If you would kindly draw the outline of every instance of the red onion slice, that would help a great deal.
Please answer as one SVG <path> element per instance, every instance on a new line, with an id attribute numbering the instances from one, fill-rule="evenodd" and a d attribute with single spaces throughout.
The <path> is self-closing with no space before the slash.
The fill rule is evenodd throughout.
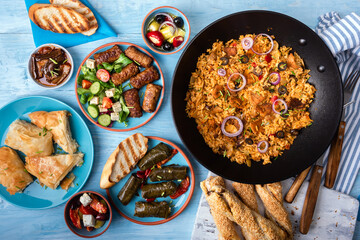
<path id="1" fill-rule="evenodd" d="M 276 72 L 272 72 L 269 76 L 269 80 L 271 81 L 269 81 L 272 85 L 276 85 L 280 83 L 281 78 L 280 74 Z M 277 75 L 277 80 L 273 82 L 270 80 L 272 79 L 270 79 L 272 75 Z"/>
<path id="2" fill-rule="evenodd" d="M 159 15 L 163 15 L 167 17 L 168 20 L 166 21 L 170 21 L 173 22 L 173 20 L 172 16 L 166 13 L 162 12 L 158 13 L 155 15 L 155 17 Z"/>
<path id="3" fill-rule="evenodd" d="M 232 74 L 231 74 L 227 81 L 227 87 L 230 91 L 235 92 L 242 90 L 246 85 L 247 81 L 246 83 L 246 79 L 245 76 L 239 73 L 234 73 Z M 229 83 L 233 76 L 235 76 L 238 75 L 242 78 L 243 82 L 241 86 L 239 88 L 235 89 L 230 88 Z"/>
<path id="4" fill-rule="evenodd" d="M 269 144 L 267 141 L 263 140 L 264 141 L 260 141 L 257 145 L 257 149 L 260 153 L 264 153 L 268 150 Z M 265 144 L 265 148 L 261 149 L 261 145 L 262 145 Z"/>
<path id="5" fill-rule="evenodd" d="M 173 31 L 172 29 L 172 34 L 174 35 L 177 29 L 177 28 L 174 23 L 173 23 L 169 21 L 166 21 L 164 22 L 159 26 L 159 30 L 161 30 L 161 29 L 164 25 L 168 25 L 172 27 Z"/>
<path id="6" fill-rule="evenodd" d="M 221 128 L 222 133 L 226 136 L 231 137 L 235 137 L 239 135 L 240 135 L 243 130 L 243 122 L 237 117 L 233 116 L 229 116 L 225 118 L 222 123 Z M 230 119 L 234 119 L 237 120 L 240 126 L 237 132 L 233 133 L 229 133 L 225 130 L 225 126 L 226 122 Z"/>
<path id="7" fill-rule="evenodd" d="M 247 50 L 252 48 L 254 40 L 253 39 L 249 37 L 246 37 L 242 39 L 241 44 L 243 48 L 243 49 Z"/>
<path id="8" fill-rule="evenodd" d="M 281 115 L 286 113 L 288 109 L 288 107 L 286 103 L 283 99 L 277 99 L 273 102 L 272 107 L 273 111 L 278 114 Z M 275 109 L 276 104 L 277 102 L 281 102 L 284 106 L 285 109 L 284 110 L 280 112 Z"/>
<path id="9" fill-rule="evenodd" d="M 217 72 L 219 76 L 223 76 L 222 77 L 226 75 L 226 70 L 222 68 L 218 69 L 218 72 Z"/>
<path id="10" fill-rule="evenodd" d="M 253 48 L 253 45 L 251 48 L 254 53 L 258 55 L 266 55 L 270 53 L 273 49 L 274 45 L 273 39 L 269 35 L 264 33 L 262 33 L 258 34 L 255 38 L 254 41 L 255 43 L 255 41 L 259 36 L 263 36 L 267 37 L 270 41 L 271 43 L 271 47 L 269 51 L 268 49 L 268 51 L 264 53 L 260 53 L 256 52 Z"/>

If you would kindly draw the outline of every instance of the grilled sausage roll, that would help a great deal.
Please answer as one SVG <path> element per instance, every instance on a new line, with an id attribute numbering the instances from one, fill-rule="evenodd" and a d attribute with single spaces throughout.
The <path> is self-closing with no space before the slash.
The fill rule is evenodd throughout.
<path id="1" fill-rule="evenodd" d="M 139 67 L 133 62 L 129 64 L 124 68 L 122 70 L 120 73 L 114 73 L 111 75 L 111 79 L 114 84 L 118 86 L 119 85 L 123 83 L 127 80 L 136 75 L 140 72 Z"/>
<path id="2" fill-rule="evenodd" d="M 163 202 L 136 202 L 135 205 L 135 212 L 134 216 L 141 217 L 150 217 L 167 218 L 170 216 L 171 208 L 167 202 L 165 201 L 161 201 Z"/>
<path id="3" fill-rule="evenodd" d="M 113 47 L 103 52 L 98 53 L 94 54 L 94 58 L 95 60 L 97 65 L 98 65 L 104 62 L 111 63 L 117 60 L 120 56 L 122 52 L 122 50 L 116 45 L 113 46 Z"/>
<path id="4" fill-rule="evenodd" d="M 162 87 L 158 85 L 152 84 L 151 83 L 146 86 L 146 90 L 145 93 L 142 107 L 145 112 L 151 113 L 155 111 L 157 103 L 158 100 L 161 92 Z"/>
<path id="5" fill-rule="evenodd" d="M 151 65 L 153 61 L 153 60 L 151 57 L 140 51 L 135 47 L 133 46 L 129 46 L 125 51 L 125 55 L 132 60 L 135 61 L 141 65 L 139 66 L 141 66 L 145 68 L 149 68 Z"/>
<path id="6" fill-rule="evenodd" d="M 130 112 L 129 117 L 138 118 L 142 116 L 143 115 L 142 110 L 140 104 L 140 98 L 138 92 L 138 90 L 134 88 L 128 90 L 123 93 L 124 99 L 127 107 L 131 107 L 129 109 Z"/>
<path id="7" fill-rule="evenodd" d="M 160 77 L 160 76 L 157 70 L 154 66 L 150 66 L 152 67 L 146 69 L 142 72 L 138 74 L 130 79 L 130 84 L 135 88 L 139 89 L 147 84 L 159 79 Z"/>

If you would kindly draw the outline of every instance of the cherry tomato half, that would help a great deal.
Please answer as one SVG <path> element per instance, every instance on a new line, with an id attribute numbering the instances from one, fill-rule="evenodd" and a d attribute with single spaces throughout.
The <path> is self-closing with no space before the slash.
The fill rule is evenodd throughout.
<path id="1" fill-rule="evenodd" d="M 105 69 L 99 69 L 96 74 L 96 77 L 100 80 L 104 82 L 108 82 L 110 79 L 110 73 Z"/>
<path id="2" fill-rule="evenodd" d="M 107 97 L 103 97 L 102 103 L 102 107 L 108 109 L 112 107 L 112 101 L 111 99 Z"/>
<path id="3" fill-rule="evenodd" d="M 92 84 L 90 81 L 86 80 L 82 80 L 82 88 L 87 89 L 89 89 Z"/>

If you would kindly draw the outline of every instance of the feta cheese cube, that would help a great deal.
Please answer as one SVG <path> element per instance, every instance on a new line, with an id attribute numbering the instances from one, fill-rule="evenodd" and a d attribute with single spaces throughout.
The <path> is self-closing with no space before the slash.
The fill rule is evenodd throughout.
<path id="1" fill-rule="evenodd" d="M 100 112 L 106 112 L 109 111 L 105 108 L 101 106 L 103 105 L 98 105 L 99 111 Z"/>
<path id="2" fill-rule="evenodd" d="M 94 227 L 95 225 L 95 217 L 93 215 L 89 214 L 84 214 L 83 217 L 83 221 L 84 227 Z"/>
<path id="3" fill-rule="evenodd" d="M 122 108 L 120 102 L 119 101 L 112 104 L 112 108 L 115 113 L 121 112 Z"/>
<path id="4" fill-rule="evenodd" d="M 95 67 L 95 60 L 91 59 L 87 59 L 86 62 L 86 66 L 91 69 L 94 69 Z"/>
<path id="5" fill-rule="evenodd" d="M 113 89 L 106 90 L 105 93 L 108 98 L 109 96 L 109 98 L 114 96 L 115 92 L 115 88 L 111 88 Z"/>
<path id="6" fill-rule="evenodd" d="M 86 193 L 84 193 L 80 198 L 80 203 L 81 201 L 82 205 L 86 207 L 87 206 L 92 202 L 92 198 Z"/>
<path id="7" fill-rule="evenodd" d="M 95 96 L 90 100 L 90 104 L 93 104 L 98 105 L 99 103 L 99 97 Z"/>
<path id="8" fill-rule="evenodd" d="M 111 120 L 114 121 L 118 121 L 119 119 L 119 114 L 114 112 L 112 113 L 111 114 Z"/>

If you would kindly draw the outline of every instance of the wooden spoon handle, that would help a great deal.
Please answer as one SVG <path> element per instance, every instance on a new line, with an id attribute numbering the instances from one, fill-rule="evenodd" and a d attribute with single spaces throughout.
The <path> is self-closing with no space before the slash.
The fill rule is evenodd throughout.
<path id="1" fill-rule="evenodd" d="M 343 142 L 345 130 L 346 123 L 343 121 L 341 121 L 339 127 L 337 135 L 335 137 L 332 141 L 332 142 L 329 154 L 328 161 L 325 178 L 325 187 L 329 188 L 333 188 L 336 178 L 339 165 L 341 156 Z"/>
<path id="2" fill-rule="evenodd" d="M 287 193 L 285 197 L 285 201 L 289 203 L 292 203 L 295 197 L 303 183 L 311 168 L 311 166 L 310 166 L 298 175 L 294 181 L 292 185 Z"/>
<path id="3" fill-rule="evenodd" d="M 303 207 L 302 212 L 300 223 L 300 229 L 299 229 L 302 234 L 307 234 L 309 230 L 315 208 L 319 190 L 321 183 L 321 179 L 322 175 L 323 167 L 318 165 L 315 165 L 312 171 L 312 175 L 309 183 Z"/>

